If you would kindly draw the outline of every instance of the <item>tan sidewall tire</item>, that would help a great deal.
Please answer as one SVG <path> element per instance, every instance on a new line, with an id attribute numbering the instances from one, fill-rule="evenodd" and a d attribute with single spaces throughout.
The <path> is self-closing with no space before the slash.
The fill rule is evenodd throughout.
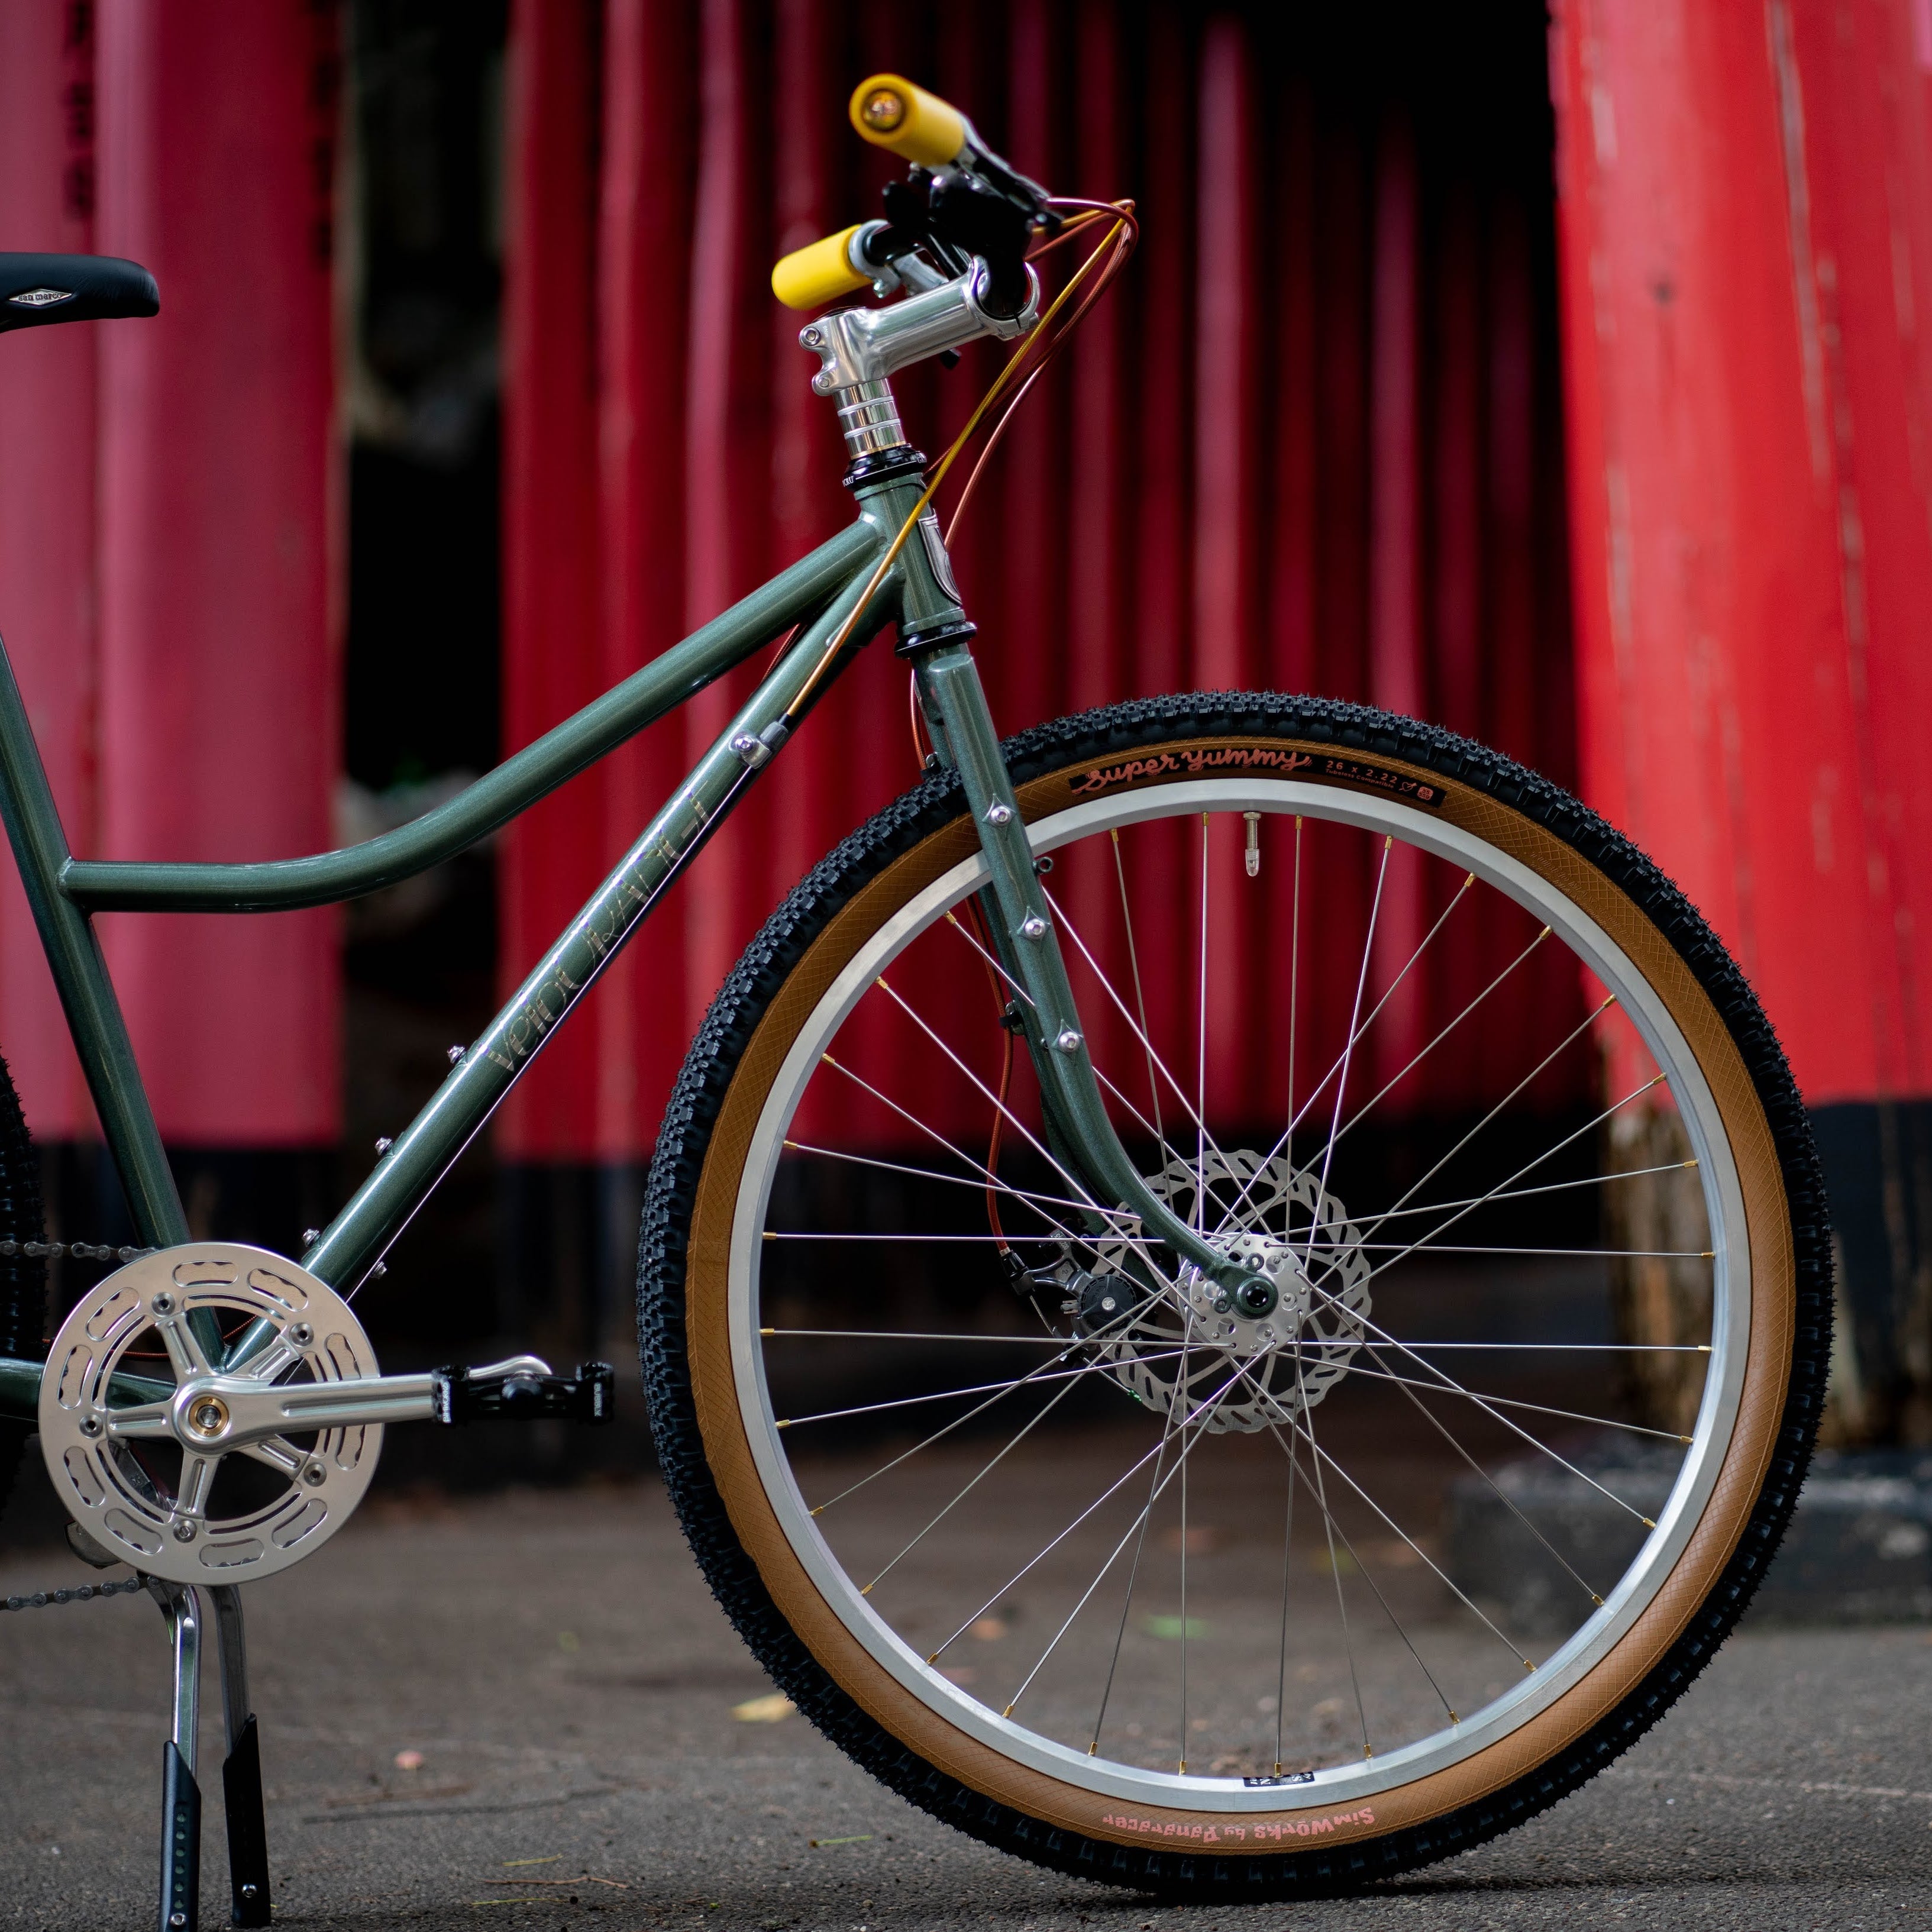
<path id="1" fill-rule="evenodd" d="M 1518 1728 L 1461 1760 L 1348 1808 L 1288 1807 L 1264 1814 L 1133 1808 L 1000 1754 L 919 1700 L 864 1648 L 806 1574 L 758 1475 L 731 1367 L 729 1258 L 746 1156 L 782 1061 L 834 979 L 895 910 L 974 850 L 973 826 L 960 811 L 886 860 L 813 931 L 798 913 L 798 955 L 782 973 L 767 954 L 761 1011 L 738 990 L 746 1033 L 727 1072 L 714 1072 L 709 1127 L 689 1130 L 682 1196 L 658 1208 L 662 1222 L 691 1202 L 682 1254 L 682 1349 L 705 1476 L 772 1606 L 828 1678 L 912 1759 L 878 1744 L 861 1753 L 890 1781 L 998 1844 L 1099 1878 L 1194 1886 L 1196 1871 L 1240 1868 L 1242 1888 L 1267 1885 L 1269 1865 L 1296 1888 L 1348 1883 L 1464 1848 L 1552 1803 L 1631 1742 L 1695 1676 L 1744 1605 L 1784 1525 L 1810 1449 L 1829 1322 L 1821 1196 L 1802 1110 L 1769 1029 L 1707 930 L 1653 867 L 1560 792 L 1462 740 L 1354 707 L 1266 697 L 1151 700 L 1043 728 L 1009 748 L 1027 820 L 1046 818 L 1102 790 L 1138 790 L 1217 772 L 1278 771 L 1288 754 L 1296 781 L 1408 796 L 1543 878 L 1602 927 L 1671 1013 L 1710 1087 L 1743 1192 L 1751 1310 L 1737 1417 L 1706 1506 L 1670 1571 L 1614 1649 Z M 948 1802 L 926 1767 L 1019 1819 Z M 1113 748 L 1053 764 L 1046 750 L 1083 737 Z M 1796 1243 L 1786 1180 L 1807 1201 L 1803 1244 Z M 1227 719 L 1227 729 L 1184 730 L 1186 718 Z M 900 802 L 900 825 L 914 825 L 920 794 Z M 708 1046 L 702 1035 L 687 1069 L 689 1083 Z M 728 1052 L 711 1040 L 708 1064 L 721 1067 Z"/>

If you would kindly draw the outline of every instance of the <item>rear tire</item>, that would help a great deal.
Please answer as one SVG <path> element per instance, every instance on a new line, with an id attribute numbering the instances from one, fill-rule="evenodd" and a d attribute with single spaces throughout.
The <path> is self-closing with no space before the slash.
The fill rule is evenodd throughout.
<path id="1" fill-rule="evenodd" d="M 1789 1521 L 1816 1434 L 1829 1346 L 1830 1260 L 1822 1186 L 1804 1112 L 1774 1034 L 1743 978 L 1694 908 L 1639 851 L 1573 799 L 1509 760 L 1430 727 L 1358 706 L 1271 694 L 1213 694 L 1140 701 L 1040 726 L 1005 746 L 1010 772 L 1037 845 L 1099 794 L 1160 812 L 1161 788 L 1246 770 L 1256 804 L 1319 820 L 1327 794 L 1345 823 L 1366 825 L 1365 795 L 1418 796 L 1501 877 L 1525 877 L 1611 935 L 1634 988 L 1653 994 L 1682 1049 L 1671 1092 L 1708 1087 L 1700 1124 L 1744 1204 L 1720 1239 L 1744 1326 L 1728 1368 L 1738 1390 L 1695 1496 L 1695 1513 L 1651 1532 L 1646 1596 L 1606 1586 L 1579 1631 L 1598 1646 L 1531 1666 L 1543 1702 L 1498 1699 L 1436 1758 L 1330 1767 L 1337 1796 L 1240 1791 L 1234 1778 L 1169 1780 L 1169 1800 L 1105 1801 L 1065 1745 L 1038 1747 L 988 1709 L 920 1686 L 919 1650 L 878 1628 L 811 1523 L 801 1522 L 799 1487 L 752 1438 L 759 1429 L 768 1316 L 757 1300 L 763 1178 L 753 1168 L 792 1120 L 783 1068 L 817 1064 L 823 1014 L 889 931 L 939 929 L 926 899 L 960 875 L 977 848 L 956 778 L 938 772 L 872 820 L 820 864 L 772 918 L 713 1002 L 674 1093 L 650 1174 L 639 1260 L 640 1344 L 653 1429 L 670 1494 L 713 1592 L 766 1670 L 824 1735 L 902 1796 L 985 1842 L 1064 1873 L 1204 1901 L 1282 1898 L 1343 1891 L 1472 1848 L 1544 1810 L 1627 1750 L 1694 1681 L 1745 1607 Z M 1370 1803 L 1346 1795 L 1378 1778 Z"/>

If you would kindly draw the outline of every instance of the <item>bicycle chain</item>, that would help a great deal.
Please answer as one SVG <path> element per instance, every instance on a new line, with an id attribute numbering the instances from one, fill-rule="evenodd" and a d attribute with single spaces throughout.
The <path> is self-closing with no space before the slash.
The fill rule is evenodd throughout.
<path id="1" fill-rule="evenodd" d="M 153 1248 L 92 1244 L 82 1242 L 23 1242 L 9 1239 L 0 1240 L 0 1258 L 17 1258 L 56 1259 L 70 1256 L 77 1259 L 128 1262 L 158 1251 Z"/>
<path id="2" fill-rule="evenodd" d="M 47 1592 L 10 1595 L 0 1601 L 0 1612 L 15 1612 L 128 1594 L 137 1594 L 145 1588 L 145 1580 L 139 1575 L 127 1580 L 100 1584 L 86 1584 Z"/>

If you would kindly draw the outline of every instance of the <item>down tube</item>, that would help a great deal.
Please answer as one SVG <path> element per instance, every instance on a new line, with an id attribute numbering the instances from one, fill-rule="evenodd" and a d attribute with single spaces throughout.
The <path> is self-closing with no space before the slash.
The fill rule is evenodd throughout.
<path id="1" fill-rule="evenodd" d="M 380 1257 L 552 1034 L 739 800 L 755 772 L 731 747 L 740 734 L 757 736 L 780 718 L 806 685 L 824 650 L 857 604 L 873 568 L 868 558 L 864 570 L 786 653 L 599 889 L 380 1161 L 339 1216 L 303 1258 L 303 1264 L 333 1287 L 359 1280 Z M 827 679 L 813 691 L 814 700 L 898 608 L 898 581 L 895 575 L 879 585 Z"/>

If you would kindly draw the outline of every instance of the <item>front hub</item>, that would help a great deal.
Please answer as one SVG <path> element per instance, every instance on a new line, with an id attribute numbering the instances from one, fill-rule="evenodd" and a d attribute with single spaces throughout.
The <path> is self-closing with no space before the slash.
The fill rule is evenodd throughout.
<path id="1" fill-rule="evenodd" d="M 1370 1264 L 1361 1233 L 1314 1173 L 1295 1169 L 1286 1159 L 1242 1150 L 1225 1154 L 1210 1150 L 1198 1164 L 1176 1159 L 1148 1184 L 1184 1216 L 1207 1228 L 1211 1244 L 1240 1264 L 1241 1279 L 1228 1288 L 1184 1263 L 1166 1292 L 1138 1300 L 1130 1323 L 1116 1325 L 1097 1346 L 1120 1382 L 1142 1402 L 1210 1432 L 1276 1429 L 1288 1433 L 1346 1372 L 1350 1360 L 1370 1336 Z M 1087 1297 L 1097 1305 L 1112 1284 L 1124 1282 L 1130 1251 L 1125 1240 L 1102 1244 Z"/>

